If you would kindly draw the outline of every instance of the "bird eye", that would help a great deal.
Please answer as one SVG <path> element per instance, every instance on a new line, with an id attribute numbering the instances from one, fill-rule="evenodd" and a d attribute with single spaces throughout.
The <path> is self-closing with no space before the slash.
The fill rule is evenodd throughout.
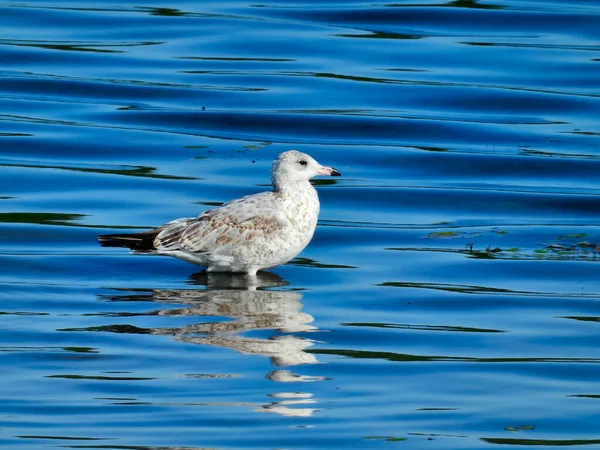
<path id="1" fill-rule="evenodd" d="M 306 166 L 307 165 L 307 161 L 306 160 L 303 160 L 299 161 L 299 164 L 303 166 Z"/>

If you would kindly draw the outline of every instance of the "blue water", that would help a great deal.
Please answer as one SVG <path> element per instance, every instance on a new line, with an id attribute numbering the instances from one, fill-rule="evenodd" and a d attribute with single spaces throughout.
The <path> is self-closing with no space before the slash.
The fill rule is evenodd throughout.
<path id="1" fill-rule="evenodd" d="M 365 1 L 163 2 L 25 0 L 0 3 L 0 446 L 12 449 L 63 448 L 152 450 L 331 449 L 487 449 L 577 447 L 600 448 L 600 248 L 600 5 L 597 1 L 527 0 L 374 3 Z M 208 276 L 202 269 L 171 258 L 139 255 L 97 245 L 97 234 L 142 230 L 268 188 L 270 164 L 279 152 L 290 148 L 304 151 L 345 174 L 341 179 L 317 179 L 322 206 L 319 225 L 311 245 L 293 262 L 263 274 L 252 287 L 239 277 Z"/>

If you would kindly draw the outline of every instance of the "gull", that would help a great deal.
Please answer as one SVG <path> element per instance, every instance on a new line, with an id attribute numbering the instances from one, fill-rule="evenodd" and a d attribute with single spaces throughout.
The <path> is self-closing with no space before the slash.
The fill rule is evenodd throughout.
<path id="1" fill-rule="evenodd" d="M 194 218 L 180 218 L 154 229 L 140 233 L 104 235 L 98 237 L 101 246 L 126 247 L 136 252 L 172 256 L 193 264 L 206 266 L 208 272 L 231 272 L 255 275 L 259 271 L 285 264 L 299 254 L 309 244 L 316 228 L 320 206 L 317 192 L 308 180 L 318 175 L 341 176 L 339 171 L 331 167 L 323 166 L 310 156 L 295 150 L 280 153 L 273 163 L 271 174 L 273 190 L 243 197 L 226 203 L 221 206 L 204 212 Z"/>

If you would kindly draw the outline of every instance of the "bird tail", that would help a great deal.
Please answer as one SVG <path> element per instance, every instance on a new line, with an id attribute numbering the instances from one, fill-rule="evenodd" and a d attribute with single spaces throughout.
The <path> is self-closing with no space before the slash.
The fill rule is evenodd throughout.
<path id="1" fill-rule="evenodd" d="M 123 234 L 99 235 L 98 240 L 101 246 L 106 247 L 121 247 L 140 252 L 148 252 L 154 250 L 154 239 L 158 233 L 154 230 L 139 233 Z"/>

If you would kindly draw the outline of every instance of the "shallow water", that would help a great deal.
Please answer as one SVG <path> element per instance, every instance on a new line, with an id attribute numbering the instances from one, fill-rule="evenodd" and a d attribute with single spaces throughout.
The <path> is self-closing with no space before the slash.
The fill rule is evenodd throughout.
<path id="1" fill-rule="evenodd" d="M 467 449 L 573 446 L 600 447 L 600 282 L 596 242 L 600 242 L 600 52 L 600 7 L 596 1 L 476 1 L 375 3 L 360 1 L 193 2 L 27 1 L 0 3 L 0 373 L 0 444 L 6 448 L 169 449 Z M 305 151 L 345 174 L 341 179 L 316 180 L 322 203 L 321 219 L 312 243 L 296 260 L 262 275 L 253 286 L 238 277 L 207 276 L 201 269 L 170 258 L 140 256 L 96 245 L 97 234 L 148 228 L 269 187 L 269 165 L 277 153 L 289 148 Z"/>

